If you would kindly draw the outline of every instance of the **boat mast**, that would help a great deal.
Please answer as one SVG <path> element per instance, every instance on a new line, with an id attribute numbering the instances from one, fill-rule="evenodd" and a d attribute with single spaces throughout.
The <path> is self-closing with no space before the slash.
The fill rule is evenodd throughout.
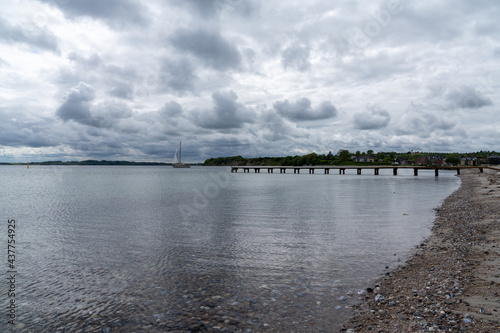
<path id="1" fill-rule="evenodd" d="M 182 163 L 181 154 L 181 141 L 179 144 L 179 163 Z"/>

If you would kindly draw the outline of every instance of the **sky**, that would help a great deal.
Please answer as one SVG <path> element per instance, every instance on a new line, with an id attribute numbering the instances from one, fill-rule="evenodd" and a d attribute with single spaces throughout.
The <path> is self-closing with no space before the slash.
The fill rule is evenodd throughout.
<path id="1" fill-rule="evenodd" d="M 388 0 L 379 1 L 211 0 L 19 0 L 0 3 L 0 162 L 98 159 L 170 162 L 181 140 L 183 162 L 201 162 L 208 158 L 239 155 L 246 157 L 337 153 L 339 149 L 385 151 L 472 152 L 482 150 L 500 150 L 500 24 L 500 2 L 493 0 L 420 1 Z"/>

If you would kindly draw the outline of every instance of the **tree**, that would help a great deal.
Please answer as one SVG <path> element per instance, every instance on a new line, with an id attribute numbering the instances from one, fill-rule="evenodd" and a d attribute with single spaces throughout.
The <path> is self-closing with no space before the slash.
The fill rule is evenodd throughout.
<path id="1" fill-rule="evenodd" d="M 371 150 L 367 150 L 367 154 L 369 155 L 373 155 L 374 153 L 374 151 L 370 149 Z"/>
<path id="2" fill-rule="evenodd" d="M 351 155 L 348 150 L 343 150 L 340 152 L 340 156 L 339 156 L 342 162 L 348 161 L 350 159 L 350 155 Z"/>
<path id="3" fill-rule="evenodd" d="M 451 165 L 456 165 L 460 164 L 460 158 L 459 160 L 458 156 L 453 155 L 446 157 L 446 163 L 453 164 Z"/>

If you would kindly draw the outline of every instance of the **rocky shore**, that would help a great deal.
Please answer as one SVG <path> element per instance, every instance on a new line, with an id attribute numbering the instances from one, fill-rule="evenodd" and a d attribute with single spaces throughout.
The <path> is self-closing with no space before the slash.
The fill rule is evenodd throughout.
<path id="1" fill-rule="evenodd" d="M 437 216 L 431 237 L 421 244 L 414 255 L 404 265 L 387 275 L 367 291 L 361 304 L 354 306 L 355 314 L 343 328 L 342 332 L 480 332 L 500 332 L 500 171 L 488 169 L 484 169 L 484 173 L 474 170 L 463 171 L 461 176 L 462 186 L 443 202 L 442 206 L 437 209 Z"/>

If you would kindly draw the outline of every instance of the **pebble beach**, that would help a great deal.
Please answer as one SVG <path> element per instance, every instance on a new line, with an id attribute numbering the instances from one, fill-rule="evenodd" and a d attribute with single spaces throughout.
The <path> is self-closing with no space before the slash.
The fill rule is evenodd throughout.
<path id="1" fill-rule="evenodd" d="M 341 332 L 475 332 L 500 332 L 500 169 L 485 169 L 482 174 L 476 169 L 463 170 L 460 176 L 462 184 L 458 190 L 446 199 L 440 207 L 436 209 L 436 217 L 431 236 L 418 246 L 413 256 L 393 272 L 389 272 L 372 286 L 367 289 L 360 303 L 353 307 L 354 315 L 343 328 Z"/>

